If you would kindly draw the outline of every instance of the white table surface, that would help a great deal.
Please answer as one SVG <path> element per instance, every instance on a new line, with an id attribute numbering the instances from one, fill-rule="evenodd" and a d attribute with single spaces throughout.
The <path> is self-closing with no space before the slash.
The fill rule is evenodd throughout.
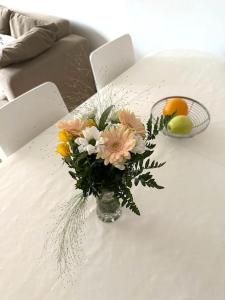
<path id="1" fill-rule="evenodd" d="M 156 100 L 171 95 L 185 95 L 200 101 L 208 108 L 211 114 L 211 122 L 209 128 L 200 135 L 188 140 L 177 140 L 160 135 L 157 140 L 156 158 L 167 163 L 164 167 L 155 172 L 158 182 L 166 187 L 164 190 L 146 190 L 141 187 L 132 191 L 142 214 L 139 218 L 124 208 L 122 217 L 115 224 L 104 224 L 97 219 L 95 211 L 95 202 L 89 203 L 85 244 L 86 261 L 83 268 L 75 270 L 77 280 L 72 285 L 59 278 L 55 258 L 48 250 L 42 251 L 51 226 L 54 222 L 54 211 L 57 205 L 65 202 L 70 198 L 73 191 L 73 181 L 67 173 L 67 167 L 62 165 L 60 157 L 54 154 L 57 130 L 54 126 L 48 129 L 0 165 L 0 300 L 7 300 L 151 300 L 225 300 L 225 64 L 223 60 L 210 55 L 191 51 L 166 51 L 145 58 L 122 75 L 114 84 L 115 94 L 119 94 L 122 89 L 127 89 L 127 99 L 130 99 L 130 107 L 143 117 L 148 117 L 152 105 Z"/>

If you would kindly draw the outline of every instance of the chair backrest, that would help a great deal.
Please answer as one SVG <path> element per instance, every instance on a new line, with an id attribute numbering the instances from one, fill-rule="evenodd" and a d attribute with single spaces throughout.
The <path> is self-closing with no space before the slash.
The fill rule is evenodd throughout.
<path id="1" fill-rule="evenodd" d="M 1 108 L 0 109 L 0 146 L 5 155 L 8 156 L 17 150 L 43 131 L 44 130 L 52 125 L 68 113 L 68 111 L 56 86 L 52 82 L 47 82 L 25 93 Z"/>
<path id="2" fill-rule="evenodd" d="M 114 40 L 103 45 L 94 51 L 90 55 L 90 61 L 97 89 L 99 90 L 109 83 L 125 71 L 135 63 L 135 58 L 133 46 L 131 38 L 129 34 L 126 34 Z"/>

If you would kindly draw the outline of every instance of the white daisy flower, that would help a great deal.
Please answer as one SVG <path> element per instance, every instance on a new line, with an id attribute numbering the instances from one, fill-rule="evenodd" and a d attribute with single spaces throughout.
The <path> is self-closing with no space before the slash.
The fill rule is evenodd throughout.
<path id="1" fill-rule="evenodd" d="M 145 152 L 146 148 L 145 142 L 143 138 L 139 135 L 135 135 L 136 143 L 135 147 L 131 150 L 132 153 L 137 154 L 143 154 Z"/>
<path id="2" fill-rule="evenodd" d="M 92 126 L 93 127 L 89 127 L 82 131 L 84 137 L 80 137 L 75 139 L 75 144 L 76 142 L 79 146 L 78 145 L 78 150 L 80 153 L 86 151 L 87 151 L 89 155 L 93 154 L 98 152 L 98 147 L 101 142 L 100 133 L 98 129 L 96 127 Z"/>

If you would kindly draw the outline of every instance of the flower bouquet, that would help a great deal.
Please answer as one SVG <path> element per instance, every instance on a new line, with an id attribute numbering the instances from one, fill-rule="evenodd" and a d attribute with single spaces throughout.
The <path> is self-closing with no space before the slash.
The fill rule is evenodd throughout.
<path id="1" fill-rule="evenodd" d="M 154 151 L 155 145 L 154 140 L 157 134 L 166 126 L 170 119 L 170 116 L 162 116 L 154 121 L 151 115 L 145 127 L 141 120 L 134 113 L 124 109 L 116 110 L 112 104 L 99 116 L 97 116 L 96 110 L 87 116 L 67 121 L 61 121 L 57 124 L 60 129 L 58 136 L 60 141 L 57 147 L 57 152 L 62 155 L 63 160 L 69 167 L 69 173 L 74 180 L 75 188 L 81 191 L 77 205 L 85 202 L 92 195 L 97 199 L 97 214 L 100 219 L 105 222 L 112 222 L 119 218 L 121 214 L 121 206 L 125 206 L 139 216 L 140 212 L 133 198 L 131 191 L 132 185 L 136 186 L 140 184 L 146 187 L 160 189 L 164 188 L 158 184 L 151 173 L 151 169 L 162 167 L 166 162 L 160 163 L 150 158 Z"/>

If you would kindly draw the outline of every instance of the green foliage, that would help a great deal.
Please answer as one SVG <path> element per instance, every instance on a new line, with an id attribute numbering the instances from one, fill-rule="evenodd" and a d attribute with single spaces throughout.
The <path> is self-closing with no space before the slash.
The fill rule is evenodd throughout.
<path id="1" fill-rule="evenodd" d="M 153 140 L 158 134 L 158 133 L 164 129 L 164 127 L 166 128 L 169 122 L 174 116 L 174 114 L 170 115 L 165 115 L 167 116 L 161 115 L 161 117 L 157 117 L 156 120 L 153 120 L 153 116 L 151 115 L 147 123 L 148 139 L 149 140 Z"/>
<path id="2" fill-rule="evenodd" d="M 79 153 L 77 144 L 73 141 L 70 142 L 70 146 L 73 152 L 71 156 L 64 159 L 64 160 L 73 171 L 68 172 L 75 181 L 75 186 L 77 189 L 81 189 L 85 198 L 92 194 L 96 197 L 100 197 L 102 191 L 106 190 L 114 192 L 114 196 L 122 201 L 121 205 L 131 209 L 135 214 L 140 215 L 140 212 L 134 201 L 131 191 L 132 185 L 136 186 L 140 184 L 147 188 L 151 188 L 162 189 L 163 187 L 158 184 L 151 173 L 151 169 L 159 168 L 163 166 L 165 162 L 160 163 L 150 159 L 156 145 L 153 141 L 161 130 L 166 126 L 171 118 L 171 116 L 162 116 L 154 121 L 151 115 L 147 123 L 147 132 L 145 142 L 147 148 L 143 154 L 137 154 L 131 153 L 131 158 L 125 162 L 125 169 L 121 170 L 110 164 L 105 166 L 103 159 L 97 159 L 95 154 L 90 155 L 86 152 Z M 111 106 L 103 112 L 99 122 L 99 129 L 102 130 L 107 126 L 107 119 L 113 106 Z"/>
<path id="3" fill-rule="evenodd" d="M 110 106 L 103 112 L 99 121 L 99 125 L 98 126 L 99 130 L 104 130 L 107 125 L 107 120 L 110 113 L 113 107 L 113 105 Z"/>
<path id="4" fill-rule="evenodd" d="M 130 187 L 124 184 L 120 184 L 120 188 L 119 191 L 115 192 L 115 195 L 118 199 L 122 199 L 122 206 L 127 206 L 125 207 L 131 209 L 131 211 L 138 215 L 140 215 L 140 212 L 133 199 L 133 196 L 130 190 L 130 188 L 132 185 Z"/>

